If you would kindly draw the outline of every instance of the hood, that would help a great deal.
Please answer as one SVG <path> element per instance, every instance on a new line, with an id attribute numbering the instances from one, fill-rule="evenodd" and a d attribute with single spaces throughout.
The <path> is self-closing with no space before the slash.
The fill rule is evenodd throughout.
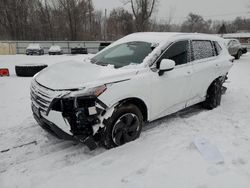
<path id="1" fill-rule="evenodd" d="M 48 88 L 55 90 L 62 90 L 77 89 L 85 87 L 94 87 L 103 84 L 121 81 L 124 80 L 129 79 L 137 73 L 139 69 L 131 68 L 124 68 L 116 69 L 111 66 L 101 66 L 94 64 L 84 62 L 72 61 L 69 61 L 61 63 L 55 64 L 47 68 L 42 70 L 39 74 L 35 76 L 35 80 L 40 84 Z"/>

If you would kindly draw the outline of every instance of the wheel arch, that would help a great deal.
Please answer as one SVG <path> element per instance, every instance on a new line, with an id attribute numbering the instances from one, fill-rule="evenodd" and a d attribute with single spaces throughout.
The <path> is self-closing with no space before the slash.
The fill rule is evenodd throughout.
<path id="1" fill-rule="evenodd" d="M 119 101 L 117 106 L 123 105 L 126 104 L 132 104 L 138 107 L 141 112 L 143 116 L 143 120 L 144 122 L 148 121 L 148 108 L 144 101 L 141 99 L 134 97 L 129 98 L 123 99 Z"/>
<path id="2" fill-rule="evenodd" d="M 207 93 L 209 89 L 215 81 L 220 80 L 222 83 L 225 79 L 226 75 L 222 76 L 220 76 L 213 80 L 209 85 L 207 89 Z"/>

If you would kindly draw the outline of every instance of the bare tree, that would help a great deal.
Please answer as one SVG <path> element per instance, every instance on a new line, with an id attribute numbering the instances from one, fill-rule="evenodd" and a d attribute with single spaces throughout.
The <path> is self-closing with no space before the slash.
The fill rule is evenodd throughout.
<path id="1" fill-rule="evenodd" d="M 41 22 L 41 26 L 42 32 L 45 38 L 52 40 L 54 39 L 54 34 L 53 21 L 53 17 L 52 12 L 53 14 L 52 8 L 50 3 L 48 3 L 48 0 L 38 0 L 37 2 L 39 18 L 41 18 L 37 21 Z"/>
<path id="2" fill-rule="evenodd" d="M 25 39 L 26 37 L 29 14 L 29 11 L 33 4 L 33 0 L 1 0 L 0 3 L 0 22 L 1 26 L 5 28 L 8 32 L 9 35 L 11 39 Z"/>
<path id="3" fill-rule="evenodd" d="M 101 11 L 97 11 L 93 13 L 92 17 L 91 26 L 90 24 L 91 32 L 89 34 L 90 37 L 88 38 L 91 40 L 101 40 L 102 38 L 102 13 Z"/>
<path id="4" fill-rule="evenodd" d="M 250 19 L 245 18 L 241 17 L 236 17 L 234 21 L 233 20 L 233 24 L 237 29 L 239 31 L 241 30 L 242 31 L 246 30 L 244 31 L 250 30 Z"/>
<path id="5" fill-rule="evenodd" d="M 133 32 L 134 30 L 133 23 L 134 25 L 133 15 L 129 13 L 129 12 L 122 8 L 117 8 L 112 10 L 107 21 L 107 25 L 108 31 L 107 30 L 109 40 L 115 40 L 129 34 Z"/>
<path id="6" fill-rule="evenodd" d="M 181 31 L 186 32 L 196 32 L 207 33 L 211 33 L 210 28 L 212 21 L 211 20 L 205 21 L 202 16 L 196 14 L 190 13 L 187 18 L 186 21 L 184 21 L 181 27 Z"/>
<path id="7" fill-rule="evenodd" d="M 66 23 L 66 27 L 68 27 L 70 36 L 70 40 L 76 40 L 78 36 L 77 37 L 78 32 L 78 28 L 80 20 L 79 12 L 80 12 L 79 8 L 79 4 L 85 3 L 85 1 L 83 0 L 58 0 L 60 6 L 61 4 L 62 8 L 62 11 L 65 12 Z"/>
<path id="8" fill-rule="evenodd" d="M 130 3 L 131 5 L 132 11 L 135 18 L 135 23 L 137 32 L 138 31 L 146 31 L 149 29 L 150 17 L 151 17 L 153 12 L 155 9 L 157 0 L 124 0 L 124 3 Z"/>
<path id="9" fill-rule="evenodd" d="M 151 29 L 149 30 L 160 32 L 170 32 L 172 28 L 173 24 L 172 25 L 173 17 L 175 10 L 174 8 L 170 7 L 168 12 L 168 14 L 165 18 L 164 20 L 164 18 L 158 21 L 156 19 L 152 22 L 151 27 Z"/>
<path id="10" fill-rule="evenodd" d="M 227 29 L 225 23 L 223 23 L 218 30 L 218 34 L 223 34 L 227 33 Z"/>

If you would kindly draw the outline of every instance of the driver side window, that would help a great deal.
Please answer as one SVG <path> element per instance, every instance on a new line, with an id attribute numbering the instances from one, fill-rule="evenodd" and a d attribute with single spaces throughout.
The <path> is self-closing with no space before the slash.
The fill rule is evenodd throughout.
<path id="1" fill-rule="evenodd" d="M 158 67 L 159 63 L 163 59 L 170 59 L 174 61 L 175 61 L 177 67 L 178 65 L 187 64 L 185 63 L 189 62 L 189 42 L 187 41 L 178 41 L 170 46 L 159 59 L 157 67 Z"/>

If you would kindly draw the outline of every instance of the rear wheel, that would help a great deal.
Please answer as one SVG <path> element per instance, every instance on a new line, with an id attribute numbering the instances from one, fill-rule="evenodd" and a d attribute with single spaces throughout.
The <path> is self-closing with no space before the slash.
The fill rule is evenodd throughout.
<path id="1" fill-rule="evenodd" d="M 116 110 L 115 110 L 111 117 L 108 119 L 104 129 L 102 133 L 102 143 L 107 149 L 123 145 L 136 139 L 139 137 L 141 132 L 142 126 L 143 117 L 141 112 L 138 107 L 132 104 L 130 104 L 125 106 L 121 106 Z"/>
<path id="2" fill-rule="evenodd" d="M 222 83 L 221 79 L 216 79 L 209 87 L 207 91 L 207 94 L 206 99 L 203 103 L 203 107 L 207 109 L 211 109 L 210 110 L 215 108 L 220 105 L 221 101 L 222 91 L 222 87 L 223 81 Z"/>

